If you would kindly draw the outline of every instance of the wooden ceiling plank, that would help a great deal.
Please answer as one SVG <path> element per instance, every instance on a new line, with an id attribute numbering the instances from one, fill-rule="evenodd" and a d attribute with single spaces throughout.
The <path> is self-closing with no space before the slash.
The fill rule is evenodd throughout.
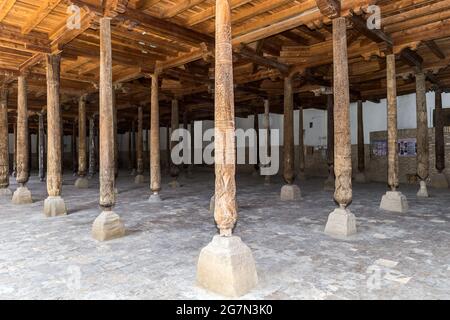
<path id="1" fill-rule="evenodd" d="M 56 7 L 60 4 L 62 0 L 44 0 L 46 1 L 42 2 L 38 9 L 37 9 L 33 15 L 28 18 L 24 26 L 21 28 L 22 34 L 27 34 L 42 22 Z"/>
<path id="2" fill-rule="evenodd" d="M 3 0 L 0 4 L 0 24 L 3 20 L 8 14 L 15 4 L 16 2 L 16 0 Z"/>
<path id="3" fill-rule="evenodd" d="M 200 4 L 206 1 L 207 0 L 184 0 L 175 4 L 171 7 L 167 9 L 162 12 L 161 17 L 165 19 L 174 17 L 175 16 L 185 11 L 190 9 L 195 6 Z"/>

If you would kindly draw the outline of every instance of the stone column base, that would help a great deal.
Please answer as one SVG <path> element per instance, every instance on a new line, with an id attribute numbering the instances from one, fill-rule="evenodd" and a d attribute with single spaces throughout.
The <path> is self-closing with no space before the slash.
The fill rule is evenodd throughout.
<path id="1" fill-rule="evenodd" d="M 15 204 L 31 204 L 32 202 L 31 191 L 30 193 L 29 189 L 25 186 L 21 187 L 18 187 L 14 193 L 13 192 L 12 203 Z"/>
<path id="2" fill-rule="evenodd" d="M 53 217 L 67 214 L 67 209 L 64 200 L 59 196 L 49 196 L 44 202 L 44 213 L 46 217 Z"/>
<path id="3" fill-rule="evenodd" d="M 367 180 L 367 176 L 366 178 L 365 172 L 357 172 L 355 176 L 355 182 L 360 183 L 366 183 L 368 182 Z"/>
<path id="4" fill-rule="evenodd" d="M 177 180 L 173 180 L 168 183 L 168 184 L 170 188 L 175 189 L 180 187 L 180 185 L 178 181 Z"/>
<path id="5" fill-rule="evenodd" d="M 335 189 L 335 178 L 334 180 L 333 176 L 329 175 L 327 179 L 325 180 L 324 185 L 324 190 L 327 191 L 334 191 Z"/>
<path id="6" fill-rule="evenodd" d="M 342 237 L 346 237 L 351 235 L 356 234 L 356 219 L 354 215 L 347 209 L 337 208 L 329 215 L 327 223 L 325 229 L 325 233 L 331 236 Z"/>
<path id="7" fill-rule="evenodd" d="M 301 198 L 301 193 L 300 189 L 297 185 L 291 184 L 286 184 L 288 185 L 284 185 L 281 190 L 280 197 L 282 201 L 289 201 L 300 200 Z"/>
<path id="8" fill-rule="evenodd" d="M 383 195 L 380 205 L 380 208 L 384 210 L 403 213 L 407 212 L 408 208 L 408 203 L 406 198 L 401 192 L 397 191 L 387 191 L 385 195 Z"/>
<path id="9" fill-rule="evenodd" d="M 427 189 L 426 182 L 422 180 L 421 182 L 420 180 L 420 187 L 418 192 L 417 193 L 417 197 L 424 198 L 425 198 L 429 197 Z"/>
<path id="10" fill-rule="evenodd" d="M 241 241 L 240 237 L 235 236 L 227 237 L 216 235 L 210 243 L 202 249 L 199 258 L 197 268 L 197 284 L 206 289 L 221 295 L 229 297 L 238 297 L 247 293 L 257 285 L 258 279 L 254 260 L 250 248 Z"/>
<path id="11" fill-rule="evenodd" d="M 75 187 L 83 189 L 89 187 L 89 179 L 88 181 L 87 177 L 79 177 L 75 182 Z"/>
<path id="12" fill-rule="evenodd" d="M 11 197 L 12 195 L 12 191 L 8 188 L 0 188 L 0 197 Z"/>
<path id="13" fill-rule="evenodd" d="M 136 176 L 134 182 L 136 184 L 140 184 L 144 183 L 144 176 L 141 174 L 137 175 Z"/>
<path id="14" fill-rule="evenodd" d="M 95 220 L 92 227 L 92 237 L 99 241 L 105 241 L 121 237 L 125 235 L 125 229 L 123 224 L 119 216 L 115 212 L 111 211 L 103 211 Z"/>
<path id="15" fill-rule="evenodd" d="M 148 202 L 153 203 L 157 203 L 162 201 L 159 195 L 160 194 L 156 192 L 154 193 L 149 197 Z"/>
<path id="16" fill-rule="evenodd" d="M 435 188 L 440 188 L 444 189 L 449 188 L 449 186 L 446 175 L 443 173 L 437 173 L 431 177 L 431 186 Z"/>

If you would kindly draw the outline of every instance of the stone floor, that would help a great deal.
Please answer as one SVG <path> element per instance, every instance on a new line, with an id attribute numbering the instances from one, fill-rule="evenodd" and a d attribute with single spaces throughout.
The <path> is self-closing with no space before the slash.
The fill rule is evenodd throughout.
<path id="1" fill-rule="evenodd" d="M 42 212 L 47 187 L 33 176 L 29 184 L 34 200 L 32 205 L 15 206 L 4 200 L 0 204 L 0 299 L 215 299 L 220 297 L 195 286 L 196 261 L 201 248 L 207 244 L 216 232 L 212 214 L 208 210 L 214 182 L 212 173 L 196 172 L 196 179 L 180 178 L 181 187 L 176 190 L 167 189 L 167 180 L 163 180 L 162 204 L 150 204 L 146 201 L 149 195 L 148 184 L 136 186 L 131 176 L 122 172 L 118 182 L 119 196 L 115 211 L 120 214 L 127 228 L 126 237 L 103 243 L 96 242 L 90 235 L 92 222 L 99 213 L 97 179 L 91 180 L 91 189 L 77 190 L 73 185 L 75 178 L 68 175 L 64 177 L 63 196 L 70 211 L 67 217 L 45 218 Z M 354 184 L 354 201 L 350 208 L 357 216 L 358 234 L 346 240 L 329 238 L 323 231 L 328 214 L 335 208 L 331 192 L 322 191 L 323 179 L 310 179 L 300 183 L 304 199 L 298 202 L 281 202 L 278 195 L 283 182 L 278 178 L 269 186 L 264 186 L 262 178 L 241 175 L 238 179 L 239 222 L 235 231 L 252 249 L 256 262 L 259 278 L 259 286 L 243 299 L 450 299 L 450 190 L 430 190 L 432 198 L 419 200 L 415 196 L 417 186 L 405 186 L 401 189 L 408 198 L 410 209 L 407 214 L 398 214 L 381 211 L 377 206 L 386 188 L 384 184 Z M 12 178 L 12 190 L 17 187 Z"/>

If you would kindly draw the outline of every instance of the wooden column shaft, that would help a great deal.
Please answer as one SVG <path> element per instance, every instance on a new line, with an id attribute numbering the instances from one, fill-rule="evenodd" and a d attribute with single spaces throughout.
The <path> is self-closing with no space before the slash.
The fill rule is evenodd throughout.
<path id="1" fill-rule="evenodd" d="M 96 161 L 95 148 L 95 125 L 94 116 L 93 116 L 89 118 L 89 173 L 91 176 L 95 174 Z"/>
<path id="2" fill-rule="evenodd" d="M 265 144 L 267 148 L 267 154 L 270 158 L 271 152 L 271 147 L 270 149 L 271 144 L 270 131 L 270 104 L 268 99 L 264 99 L 264 119 L 263 123 L 264 127 L 264 130 L 266 130 L 266 134 L 265 139 L 266 139 Z"/>
<path id="3" fill-rule="evenodd" d="M 303 107 L 299 105 L 299 168 L 300 172 L 304 172 L 305 170 L 305 164 L 304 145 L 304 132 L 303 117 Z"/>
<path id="4" fill-rule="evenodd" d="M 233 66 L 231 36 L 231 17 L 230 0 L 216 0 L 215 37 L 215 89 L 214 91 L 215 97 L 215 204 L 214 215 L 217 226 L 222 236 L 231 236 L 235 224 L 237 219 L 236 196 L 235 169 L 236 156 L 235 137 L 234 87 L 233 86 Z"/>
<path id="5" fill-rule="evenodd" d="M 395 54 L 391 54 L 386 57 L 387 67 L 387 120 L 388 142 L 388 183 L 392 191 L 395 191 L 398 187 L 399 183 L 398 174 L 398 146 L 397 115 L 397 99 L 396 76 Z"/>
<path id="6" fill-rule="evenodd" d="M 0 89 L 0 188 L 7 188 L 9 185 L 9 142 L 8 119 L 8 88 L 5 86 L 1 86 Z"/>
<path id="7" fill-rule="evenodd" d="M 16 178 L 17 182 L 21 185 L 27 184 L 29 177 L 29 161 L 28 154 L 29 150 L 28 127 L 28 118 L 27 95 L 27 85 L 25 76 L 18 76 L 18 90 L 17 113 L 17 138 L 16 153 L 17 151 L 16 162 L 17 171 Z"/>
<path id="8" fill-rule="evenodd" d="M 417 173 L 420 179 L 424 181 L 428 178 L 429 174 L 429 160 L 428 137 L 427 109 L 426 102 L 426 88 L 425 77 L 424 73 L 417 73 L 416 76 L 416 95 L 417 129 Z"/>
<path id="9" fill-rule="evenodd" d="M 435 145 L 436 169 L 440 174 L 445 168 L 445 153 L 444 130 L 444 120 L 442 112 L 442 93 L 438 88 L 435 92 L 435 118 L 436 116 L 435 123 Z"/>
<path id="10" fill-rule="evenodd" d="M 161 189 L 161 179 L 160 156 L 160 139 L 159 116 L 158 85 L 158 73 L 154 73 L 151 77 L 151 105 L 150 128 L 150 178 L 151 180 L 150 185 L 152 193 L 158 193 Z"/>
<path id="11" fill-rule="evenodd" d="M 110 18 L 100 18 L 100 75 L 99 106 L 99 143 L 100 173 L 99 177 L 100 185 L 100 205 L 105 210 L 111 210 L 115 203 L 115 145 L 114 132 L 115 128 L 114 123 L 114 115 L 112 77 L 112 60 L 111 37 L 111 31 Z"/>
<path id="12" fill-rule="evenodd" d="M 363 113 L 363 102 L 362 100 L 358 100 L 357 107 L 357 138 L 358 142 L 357 146 L 358 154 L 358 171 L 360 172 L 364 172 L 365 168 L 365 162 L 364 141 L 364 134 Z"/>
<path id="13" fill-rule="evenodd" d="M 334 160 L 334 105 L 333 96 L 334 95 L 331 94 L 327 95 L 327 163 L 329 167 L 329 170 L 333 170 Z M 333 173 L 334 175 L 334 172 L 330 172 Z"/>
<path id="14" fill-rule="evenodd" d="M 333 19 L 333 44 L 334 88 L 334 157 L 335 185 L 335 192 L 334 197 L 337 203 L 342 207 L 346 207 L 352 202 L 352 172 L 351 149 L 350 120 L 349 103 L 350 105 L 349 90 L 348 65 L 347 51 L 346 20 L 345 16 Z"/>
<path id="15" fill-rule="evenodd" d="M 143 155 L 143 107 L 139 105 L 138 110 L 138 125 L 136 138 L 137 138 L 136 148 L 137 170 L 137 174 L 142 175 L 144 170 Z"/>
<path id="16" fill-rule="evenodd" d="M 255 109 L 254 116 L 254 129 L 256 133 L 256 163 L 254 166 L 255 170 L 258 171 L 259 169 L 260 164 L 259 151 L 260 140 L 259 133 L 259 120 L 258 113 Z"/>
<path id="17" fill-rule="evenodd" d="M 62 127 L 62 121 L 60 103 L 60 69 L 61 55 L 49 55 L 47 57 L 47 140 L 47 190 L 49 196 L 60 196 L 62 184 L 62 153 L 61 136 L 63 136 Z"/>
<path id="18" fill-rule="evenodd" d="M 174 99 L 172 100 L 171 111 L 171 123 L 172 133 L 176 132 L 175 131 L 175 130 L 179 129 L 179 107 L 178 100 Z M 178 166 L 173 163 L 173 161 L 170 161 L 171 166 L 170 171 L 170 175 L 173 177 L 177 177 L 179 174 L 179 170 Z M 169 139 L 170 143 L 170 148 L 169 153 L 170 155 L 172 151 L 175 146 L 176 146 L 178 142 L 174 140 L 173 142 L 171 138 Z M 169 158 L 171 159 L 171 157 L 169 154 Z"/>
<path id="19" fill-rule="evenodd" d="M 39 177 L 42 182 L 45 178 L 45 139 L 44 120 L 44 116 L 41 112 L 39 115 L 39 138 L 38 136 L 39 144 L 39 153 L 38 151 L 39 157 Z"/>
<path id="20" fill-rule="evenodd" d="M 283 130 L 284 137 L 283 146 L 284 153 L 283 174 L 284 179 L 288 184 L 292 184 L 294 180 L 294 141 L 293 118 L 293 102 L 292 81 L 292 77 L 284 77 L 284 107 Z"/>
<path id="21" fill-rule="evenodd" d="M 85 177 L 87 170 L 87 156 L 86 121 L 86 96 L 82 96 L 79 100 L 78 111 L 78 175 L 81 177 Z"/>

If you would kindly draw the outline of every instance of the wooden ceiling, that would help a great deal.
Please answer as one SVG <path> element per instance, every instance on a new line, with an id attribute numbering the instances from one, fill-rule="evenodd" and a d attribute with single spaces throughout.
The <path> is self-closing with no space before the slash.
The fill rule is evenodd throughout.
<path id="1" fill-rule="evenodd" d="M 162 125 L 169 122 L 171 98 L 180 99 L 181 112 L 187 111 L 189 119 L 213 119 L 215 0 L 0 0 L 0 83 L 11 83 L 9 106 L 11 119 L 16 115 L 16 76 L 25 72 L 28 76 L 28 104 L 31 115 L 44 110 L 46 105 L 45 54 L 62 52 L 61 87 L 63 114 L 68 129 L 77 115 L 77 99 L 84 94 L 89 93 L 88 113 L 98 113 L 99 47 L 98 19 L 103 16 L 112 17 L 113 75 L 117 99 L 119 126 L 122 131 L 128 129 L 131 120 L 137 117 L 136 107 L 143 104 L 148 119 L 150 96 L 150 83 L 148 76 L 157 68 L 162 71 L 160 97 Z M 330 7 L 337 0 L 231 0 L 236 116 L 246 116 L 263 110 L 262 98 L 269 97 L 272 112 L 282 112 L 283 76 L 295 72 L 294 89 L 296 103 L 306 108 L 326 108 L 326 92 L 330 93 L 332 80 L 332 55 Z M 450 86 L 450 0 L 433 1 L 429 0 L 341 0 L 341 14 L 348 17 L 348 49 L 351 99 L 377 100 L 386 96 L 386 53 L 393 52 L 397 55 L 398 95 L 415 92 L 414 72 L 419 68 L 426 71 L 429 88 L 437 86 L 446 91 Z M 367 29 L 368 5 L 380 6 L 382 19 L 381 30 Z M 80 28 L 69 28 L 73 19 L 69 6 L 80 8 Z"/>

